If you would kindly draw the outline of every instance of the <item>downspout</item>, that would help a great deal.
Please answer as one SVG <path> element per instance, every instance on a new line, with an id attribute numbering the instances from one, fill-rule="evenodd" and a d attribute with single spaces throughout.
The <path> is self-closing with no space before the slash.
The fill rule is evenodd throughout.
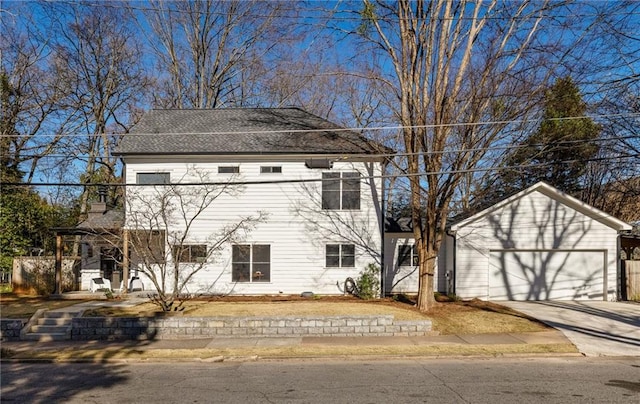
<path id="1" fill-rule="evenodd" d="M 452 268 L 449 270 L 451 279 L 449 283 L 450 285 L 450 290 L 447 290 L 447 293 L 455 295 L 456 293 L 456 275 L 457 271 L 456 270 L 457 252 L 456 243 L 457 245 L 456 233 L 455 231 L 447 230 L 446 235 L 452 237 Z"/>
<path id="2" fill-rule="evenodd" d="M 386 211 L 385 184 L 385 174 L 387 166 L 387 159 L 385 158 L 381 165 L 381 215 L 380 226 L 381 242 L 380 246 L 381 250 L 380 258 L 381 256 L 380 291 L 380 297 L 383 298 L 386 296 L 385 287 L 385 275 L 386 271 L 385 262 L 385 233 Z"/>
<path id="3" fill-rule="evenodd" d="M 127 192 L 126 164 L 124 159 L 120 158 L 122 165 L 122 169 L 123 199 L 123 211 L 124 219 L 122 231 L 122 240 L 123 264 L 122 262 L 123 270 L 122 282 L 123 287 L 121 292 L 125 294 L 129 292 L 130 265 L 129 254 L 129 235 L 127 227 Z"/>

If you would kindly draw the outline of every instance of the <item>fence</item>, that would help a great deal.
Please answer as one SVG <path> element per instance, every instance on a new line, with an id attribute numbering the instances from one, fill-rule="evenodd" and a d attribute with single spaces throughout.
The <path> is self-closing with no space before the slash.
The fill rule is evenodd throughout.
<path id="1" fill-rule="evenodd" d="M 14 257 L 13 262 L 12 285 L 14 292 L 30 294 L 47 294 L 52 292 L 55 288 L 55 258 L 46 256 L 42 257 L 30 257 Z M 62 291 L 69 291 L 77 289 L 77 273 L 76 268 L 77 260 L 70 258 L 64 258 L 62 264 Z"/>
<path id="2" fill-rule="evenodd" d="M 623 286 L 626 290 L 626 299 L 629 300 L 640 301 L 640 260 L 627 260 L 623 261 L 624 281 L 625 281 Z"/>

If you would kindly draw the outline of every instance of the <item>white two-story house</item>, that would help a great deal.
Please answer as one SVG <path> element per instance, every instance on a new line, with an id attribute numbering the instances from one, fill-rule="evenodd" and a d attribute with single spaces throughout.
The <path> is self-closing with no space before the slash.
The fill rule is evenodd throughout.
<path id="1" fill-rule="evenodd" d="M 116 151 L 123 161 L 126 187 L 125 226 L 131 247 L 127 255 L 128 278 L 137 276 L 148 291 L 163 283 L 184 282 L 187 293 L 242 294 L 299 294 L 307 291 L 319 294 L 342 294 L 346 277 L 355 277 L 369 264 L 381 265 L 382 243 L 382 147 L 351 131 L 297 108 L 266 109 L 152 110 L 123 138 Z M 156 284 L 144 273 L 155 270 Z M 173 275 L 176 264 L 179 271 L 177 279 Z"/>

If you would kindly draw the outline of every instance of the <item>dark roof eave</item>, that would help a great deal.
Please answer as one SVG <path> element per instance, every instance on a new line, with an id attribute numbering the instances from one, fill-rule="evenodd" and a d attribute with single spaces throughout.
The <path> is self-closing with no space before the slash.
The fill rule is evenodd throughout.
<path id="1" fill-rule="evenodd" d="M 56 227 L 50 229 L 57 234 L 66 235 L 89 235 L 110 234 L 121 231 L 123 227 L 115 228 L 92 228 L 70 227 Z"/>
<path id="2" fill-rule="evenodd" d="M 171 156 L 179 155 L 192 156 L 206 156 L 213 155 L 217 156 L 226 155 L 303 155 L 347 155 L 364 156 L 375 155 L 379 153 L 374 151 L 368 152 L 362 151 L 364 152 L 324 151 L 317 151 L 275 152 L 233 152 L 229 151 L 223 152 L 181 152 L 177 153 L 159 152 L 117 152 L 117 151 L 112 154 L 115 156 Z"/>

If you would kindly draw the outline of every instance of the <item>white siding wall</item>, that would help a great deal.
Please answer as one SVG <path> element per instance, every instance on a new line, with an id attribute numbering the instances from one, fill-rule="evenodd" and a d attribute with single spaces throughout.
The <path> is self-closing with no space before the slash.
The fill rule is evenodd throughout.
<path id="1" fill-rule="evenodd" d="M 225 244 L 215 262 L 207 264 L 189 285 L 189 291 L 243 294 L 298 294 L 304 291 L 311 291 L 318 294 L 340 294 L 346 277 L 355 277 L 369 263 L 380 264 L 381 239 L 377 205 L 369 179 L 363 179 L 361 189 L 361 209 L 357 211 L 326 211 L 321 209 L 321 182 L 262 184 L 248 184 L 235 195 L 221 195 L 194 224 L 188 239 L 195 243 L 211 243 L 210 238 L 225 225 L 236 223 L 244 216 L 257 215 L 260 210 L 268 215 L 238 244 L 269 244 L 271 248 L 271 282 L 233 283 L 231 276 L 231 243 Z M 128 160 L 126 166 L 127 183 L 135 183 L 137 173 L 154 172 L 170 172 L 173 183 L 186 175 L 189 166 L 208 173 L 208 181 L 253 181 L 321 179 L 323 172 L 358 171 L 365 177 L 375 175 L 375 195 L 379 200 L 381 166 L 377 163 L 356 163 L 336 162 L 331 170 L 306 168 L 303 159 L 284 161 L 250 158 L 240 158 L 234 161 L 192 161 L 189 165 L 183 162 Z M 356 244 L 356 265 L 352 268 L 326 268 L 325 263 L 325 244 Z M 240 167 L 240 174 L 218 174 L 218 165 Z M 260 166 L 282 166 L 282 173 L 260 174 Z M 148 279 L 143 279 L 146 289 L 153 288 Z M 198 181 L 191 176 L 182 181 Z M 130 221 L 128 227 L 134 226 Z"/>
<path id="2" fill-rule="evenodd" d="M 418 293 L 418 267 L 410 266 L 398 266 L 398 248 L 403 245 L 410 246 L 414 245 L 414 238 L 407 234 L 399 233 L 385 233 L 385 240 L 384 250 L 385 262 L 384 280 L 385 288 L 385 293 Z"/>
<path id="3" fill-rule="evenodd" d="M 413 294 L 418 293 L 419 280 L 418 266 L 398 266 L 398 247 L 405 245 L 410 246 L 414 245 L 414 239 L 412 235 L 408 233 L 386 233 L 384 249 L 385 265 L 384 275 L 385 279 L 385 293 L 404 293 Z M 446 282 L 445 271 L 441 265 L 443 261 L 442 255 L 444 244 L 443 243 L 436 262 L 434 291 L 446 293 L 447 289 Z"/>
<path id="4" fill-rule="evenodd" d="M 478 298 L 487 299 L 489 286 L 489 259 L 491 250 L 593 250 L 606 251 L 607 261 L 607 286 L 609 299 L 615 298 L 617 269 L 617 231 L 539 192 L 533 192 L 472 222 L 457 230 L 456 241 L 456 294 L 463 299 Z"/>

